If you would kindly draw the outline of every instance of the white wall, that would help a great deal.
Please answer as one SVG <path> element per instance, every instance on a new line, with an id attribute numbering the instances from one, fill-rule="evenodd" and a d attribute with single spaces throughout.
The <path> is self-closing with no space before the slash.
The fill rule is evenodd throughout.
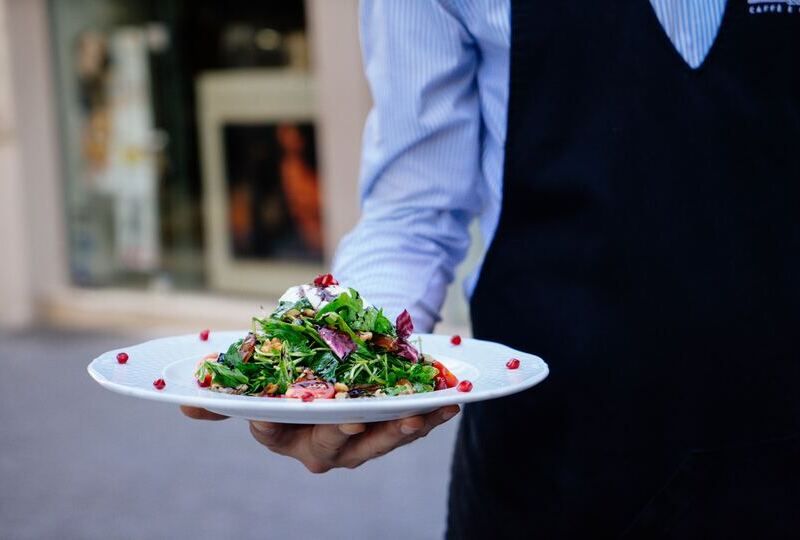
<path id="1" fill-rule="evenodd" d="M 45 0 L 0 0 L 0 259 L 0 326 L 20 326 L 33 322 L 37 313 L 38 300 L 63 286 L 66 279 L 63 226 L 63 207 L 60 190 L 59 159 L 57 148 L 57 127 L 54 115 L 54 96 L 50 75 L 49 35 Z"/>
<path id="2" fill-rule="evenodd" d="M 14 23 L 8 27 L 12 48 L 11 67 L 16 109 L 18 113 L 17 131 L 20 145 L 21 171 L 24 179 L 27 221 L 32 258 L 31 273 L 34 300 L 61 289 L 67 284 L 66 239 L 58 125 L 55 111 L 56 103 L 52 75 L 51 44 L 46 0 L 7 0 L 9 20 Z"/>
<path id="3" fill-rule="evenodd" d="M 324 215 L 327 252 L 332 253 L 339 239 L 355 225 L 359 217 L 358 195 L 357 191 L 362 133 L 364 124 L 371 105 L 371 99 L 361 63 L 358 22 L 358 0 L 306 0 L 312 67 L 316 81 L 318 121 L 321 154 L 320 158 L 324 181 L 323 208 L 336 208 L 337 212 L 329 212 Z"/>
<path id="4" fill-rule="evenodd" d="M 21 177 L 20 150 L 16 123 L 15 98 L 12 86 L 10 43 L 7 1 L 0 0 L 0 326 L 22 326 L 31 321 L 33 316 L 28 236 L 25 224 L 25 207 L 24 184 Z"/>

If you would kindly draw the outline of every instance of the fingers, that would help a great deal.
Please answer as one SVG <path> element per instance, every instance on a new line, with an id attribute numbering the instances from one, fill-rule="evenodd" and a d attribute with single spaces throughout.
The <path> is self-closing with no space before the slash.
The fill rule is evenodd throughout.
<path id="1" fill-rule="evenodd" d="M 217 414 L 201 408 L 180 405 L 180 409 L 183 414 L 191 418 L 201 420 L 210 420 L 214 421 L 227 419 L 229 417 Z"/>
<path id="2" fill-rule="evenodd" d="M 337 466 L 337 459 L 345 446 L 353 436 L 363 432 L 367 427 L 363 424 L 346 424 L 342 425 L 315 425 L 311 431 L 308 449 L 310 459 L 302 460 L 308 470 L 315 473 L 325 472 Z"/>
<path id="3" fill-rule="evenodd" d="M 321 473 L 336 467 L 356 467 L 371 459 L 381 456 L 398 447 L 411 442 L 428 434 L 431 430 L 455 416 L 460 411 L 459 407 L 454 405 L 440 409 L 427 414 L 391 421 L 367 425 L 361 424 L 321 425 L 295 425 L 250 421 L 250 431 L 256 440 L 273 452 L 295 458 L 304 464 L 310 472 Z"/>
<path id="4" fill-rule="evenodd" d="M 354 441 L 351 447 L 339 457 L 341 465 L 350 468 L 355 468 L 367 461 L 381 456 L 398 447 L 417 438 L 414 435 L 424 428 L 425 420 L 420 415 L 399 420 L 387 422 L 370 426 L 370 430 L 359 441 Z"/>
<path id="5" fill-rule="evenodd" d="M 296 430 L 297 426 L 286 425 L 270 422 L 266 422 L 250 421 L 250 432 L 257 441 L 272 451 L 280 454 L 289 455 L 287 451 L 292 438 L 291 433 Z"/>
<path id="6" fill-rule="evenodd" d="M 342 425 L 315 425 L 311 433 L 310 444 L 309 450 L 311 455 L 323 464 L 333 466 L 337 457 L 352 436 L 359 434 L 365 431 L 366 427 L 364 424 L 346 424 Z"/>
<path id="7" fill-rule="evenodd" d="M 416 416 L 375 425 L 370 431 L 347 447 L 341 454 L 339 460 L 341 466 L 352 468 L 356 467 L 371 459 L 381 456 L 400 446 L 411 442 L 428 434 L 431 430 L 455 416 L 460 411 L 459 407 L 455 405 L 436 410 L 423 416 Z"/>
<path id="8" fill-rule="evenodd" d="M 432 429 L 448 421 L 457 415 L 460 411 L 460 407 L 457 405 L 453 405 L 442 408 L 437 411 L 430 413 L 425 416 L 426 422 L 426 426 L 421 436 L 427 435 Z"/>
<path id="9" fill-rule="evenodd" d="M 362 424 L 324 425 L 291 425 L 266 422 L 250 422 L 250 432 L 256 440 L 273 452 L 295 458 L 304 464 L 310 472 L 319 473 L 325 472 L 337 466 L 337 457 L 343 448 L 353 436 L 363 432 L 367 428 Z"/>
<path id="10" fill-rule="evenodd" d="M 347 434 L 352 435 L 360 434 L 366 430 L 366 425 L 362 423 L 353 423 L 349 424 L 340 424 L 339 427 L 340 430 Z"/>
<path id="11" fill-rule="evenodd" d="M 460 410 L 459 405 L 454 405 L 442 408 L 422 416 L 418 416 L 399 420 L 400 424 L 399 428 L 402 433 L 408 436 L 408 440 L 404 442 L 404 444 L 425 436 L 433 429 L 439 425 L 453 418 Z"/>

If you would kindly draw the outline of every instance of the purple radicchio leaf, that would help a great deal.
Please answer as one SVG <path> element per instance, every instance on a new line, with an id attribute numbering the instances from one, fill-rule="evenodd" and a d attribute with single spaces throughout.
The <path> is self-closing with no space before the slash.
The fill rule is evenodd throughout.
<path id="1" fill-rule="evenodd" d="M 256 344 L 257 343 L 255 334 L 253 332 L 249 332 L 247 336 L 243 340 L 238 350 L 240 357 L 242 362 L 246 363 L 252 356 L 255 350 Z"/>
<path id="2" fill-rule="evenodd" d="M 335 299 L 338 295 L 332 293 L 327 290 L 327 288 L 320 288 L 319 291 L 321 297 L 323 301 L 329 302 Z"/>
<path id="3" fill-rule="evenodd" d="M 394 354 L 401 357 L 405 358 L 413 363 L 417 363 L 419 358 L 419 353 L 417 349 L 403 338 L 397 340 L 396 347 Z"/>
<path id="4" fill-rule="evenodd" d="M 398 337 L 402 339 L 405 339 L 409 337 L 413 331 L 413 323 L 410 315 L 407 310 L 403 310 L 398 316 L 395 324 Z"/>
<path id="5" fill-rule="evenodd" d="M 319 334 L 323 341 L 327 344 L 340 360 L 342 360 L 356 349 L 356 345 L 346 334 L 326 327 L 319 328 Z"/>

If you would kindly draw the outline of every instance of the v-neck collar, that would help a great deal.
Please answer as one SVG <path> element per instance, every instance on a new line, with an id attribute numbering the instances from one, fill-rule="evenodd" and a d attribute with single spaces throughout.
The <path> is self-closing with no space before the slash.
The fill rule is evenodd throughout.
<path id="1" fill-rule="evenodd" d="M 650 0 L 651 5 L 660 24 L 674 48 L 688 66 L 695 69 L 700 67 L 708 55 L 717 37 L 727 8 L 725 0 Z"/>

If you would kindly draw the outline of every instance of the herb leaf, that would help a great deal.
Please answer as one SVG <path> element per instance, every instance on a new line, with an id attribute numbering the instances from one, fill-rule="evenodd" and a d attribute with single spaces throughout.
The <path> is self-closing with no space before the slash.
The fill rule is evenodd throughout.
<path id="1" fill-rule="evenodd" d="M 204 366 L 212 375 L 214 383 L 224 387 L 230 387 L 234 388 L 242 384 L 247 384 L 250 379 L 237 368 L 230 368 L 226 365 L 214 362 L 206 362 Z"/>
<path id="2" fill-rule="evenodd" d="M 336 369 L 339 365 L 339 360 L 332 352 L 325 352 L 316 356 L 309 362 L 308 366 L 321 378 L 328 381 L 334 380 Z"/>

